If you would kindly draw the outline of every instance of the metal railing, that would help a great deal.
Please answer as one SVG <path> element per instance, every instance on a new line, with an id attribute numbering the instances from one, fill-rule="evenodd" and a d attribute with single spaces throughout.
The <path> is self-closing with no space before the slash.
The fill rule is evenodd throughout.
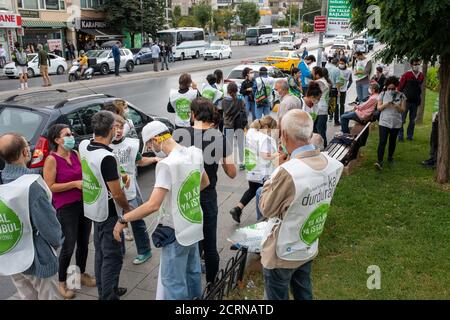
<path id="1" fill-rule="evenodd" d="M 243 280 L 247 257 L 247 247 L 241 247 L 234 257 L 231 258 L 227 263 L 225 269 L 221 269 L 218 273 L 214 282 L 215 283 L 208 283 L 206 286 L 202 295 L 199 299 L 204 300 L 223 300 L 223 298 L 228 296 L 230 292 L 237 287 L 241 289 L 244 287 Z"/>

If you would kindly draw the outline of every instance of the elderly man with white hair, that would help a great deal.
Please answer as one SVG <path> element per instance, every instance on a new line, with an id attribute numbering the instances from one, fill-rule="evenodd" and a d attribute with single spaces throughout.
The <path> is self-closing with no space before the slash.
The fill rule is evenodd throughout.
<path id="1" fill-rule="evenodd" d="M 285 153 L 279 156 L 279 165 L 270 178 L 264 185 L 259 204 L 262 213 L 269 221 L 265 238 L 262 245 L 261 262 L 264 268 L 265 295 L 268 300 L 289 300 L 289 285 L 295 300 L 308 300 L 313 298 L 311 280 L 311 274 L 312 260 L 318 255 L 318 239 L 323 230 L 332 198 L 344 166 L 310 143 L 313 133 L 313 120 L 307 112 L 300 110 L 291 110 L 281 119 L 281 145 Z"/>
<path id="2" fill-rule="evenodd" d="M 275 84 L 275 90 L 278 94 L 280 98 L 280 104 L 278 110 L 278 119 L 281 119 L 289 110 L 296 109 L 302 109 L 303 104 L 301 100 L 297 97 L 293 95 L 291 95 L 289 91 L 290 87 L 286 79 L 278 79 Z"/>

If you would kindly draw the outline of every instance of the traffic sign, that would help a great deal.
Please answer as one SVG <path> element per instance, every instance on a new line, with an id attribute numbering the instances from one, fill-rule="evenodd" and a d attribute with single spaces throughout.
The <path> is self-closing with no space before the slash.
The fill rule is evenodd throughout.
<path id="1" fill-rule="evenodd" d="M 314 19 L 314 32 L 325 32 L 326 30 L 326 20 L 327 20 L 326 16 L 315 16 Z"/>

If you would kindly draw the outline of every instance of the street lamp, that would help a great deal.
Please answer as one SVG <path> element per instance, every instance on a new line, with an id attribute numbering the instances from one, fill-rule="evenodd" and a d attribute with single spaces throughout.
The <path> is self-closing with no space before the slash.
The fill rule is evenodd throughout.
<path id="1" fill-rule="evenodd" d="M 302 28 L 304 17 L 306 15 L 313 13 L 320 12 L 321 10 L 320 8 L 319 10 L 315 10 L 315 11 L 308 12 L 302 15 L 301 21 L 301 25 L 298 27 Z"/>

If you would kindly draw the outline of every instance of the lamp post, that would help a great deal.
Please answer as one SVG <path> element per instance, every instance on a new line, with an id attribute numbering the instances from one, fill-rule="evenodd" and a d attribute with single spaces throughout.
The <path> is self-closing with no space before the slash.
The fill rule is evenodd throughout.
<path id="1" fill-rule="evenodd" d="M 319 10 L 315 10 L 315 11 L 308 12 L 302 15 L 301 21 L 301 25 L 299 27 L 301 28 L 303 24 L 304 16 L 312 13 L 320 12 L 321 10 L 320 8 Z"/>

